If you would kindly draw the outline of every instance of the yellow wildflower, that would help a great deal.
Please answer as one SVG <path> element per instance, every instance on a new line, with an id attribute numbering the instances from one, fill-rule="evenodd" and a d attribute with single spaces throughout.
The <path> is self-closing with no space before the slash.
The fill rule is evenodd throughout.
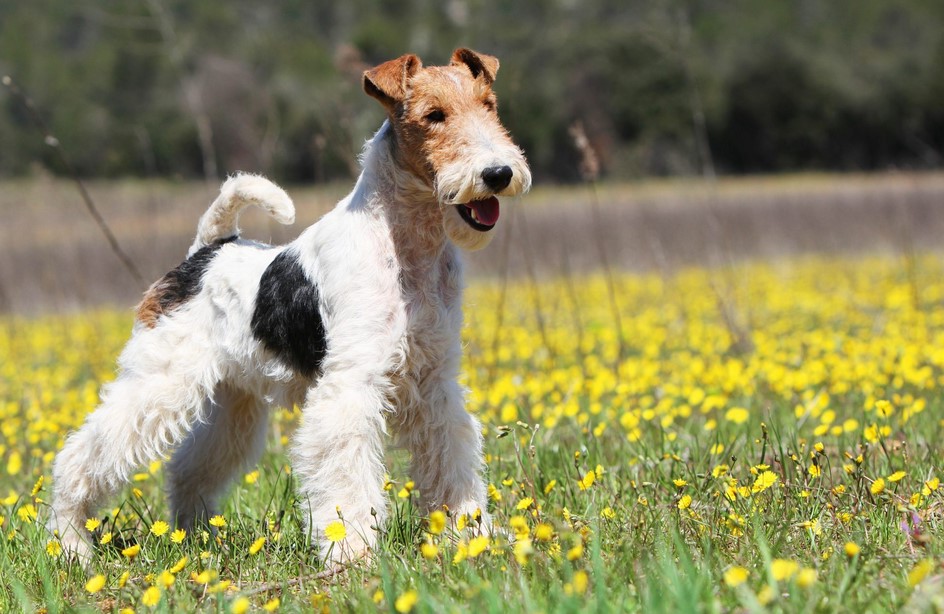
<path id="1" fill-rule="evenodd" d="M 250 545 L 249 550 L 249 555 L 254 555 L 261 551 L 266 542 L 266 537 L 263 536 L 258 538 Z"/>
<path id="2" fill-rule="evenodd" d="M 141 603 L 148 607 L 154 607 L 160 602 L 161 596 L 161 592 L 159 588 L 155 586 L 152 586 L 145 590 L 141 598 Z"/>
<path id="3" fill-rule="evenodd" d="M 750 574 L 749 570 L 740 566 L 733 566 L 726 570 L 723 575 L 723 580 L 726 585 L 733 588 L 743 584 L 748 578 Z"/>
<path id="4" fill-rule="evenodd" d="M 794 576 L 799 569 L 798 563 L 794 561 L 786 559 L 774 559 L 771 563 L 771 575 L 777 582 L 788 580 Z"/>
<path id="5" fill-rule="evenodd" d="M 326 526 L 324 530 L 325 536 L 330 542 L 338 542 L 346 537 L 346 528 L 342 521 L 334 521 Z"/>
<path id="6" fill-rule="evenodd" d="M 396 598 L 394 605 L 396 611 L 401 614 L 405 614 L 411 611 L 417 603 L 419 598 L 418 592 L 412 589 L 406 592 Z"/>
<path id="7" fill-rule="evenodd" d="M 430 513 L 428 523 L 428 532 L 434 535 L 438 535 L 442 533 L 445 528 L 446 522 L 446 516 L 444 512 L 440 510 L 436 510 Z"/>

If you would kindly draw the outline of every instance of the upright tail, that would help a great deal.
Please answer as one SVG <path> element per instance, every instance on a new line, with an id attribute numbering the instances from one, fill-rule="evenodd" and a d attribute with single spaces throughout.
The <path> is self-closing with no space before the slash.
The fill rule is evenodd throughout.
<path id="1" fill-rule="evenodd" d="M 195 239 L 188 253 L 188 257 L 205 246 L 222 239 L 239 236 L 239 230 L 237 225 L 239 214 L 245 207 L 252 205 L 260 207 L 281 224 L 292 224 L 295 218 L 295 210 L 291 199 L 284 190 L 272 182 L 258 175 L 239 173 L 227 179 L 221 186 L 220 194 L 200 219 Z"/>

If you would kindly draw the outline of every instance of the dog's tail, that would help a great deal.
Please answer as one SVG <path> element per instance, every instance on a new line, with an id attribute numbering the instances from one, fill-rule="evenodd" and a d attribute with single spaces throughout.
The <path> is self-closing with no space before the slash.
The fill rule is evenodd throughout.
<path id="1" fill-rule="evenodd" d="M 240 211 L 249 205 L 259 206 L 281 224 L 290 224 L 294 222 L 295 212 L 293 202 L 286 192 L 274 183 L 258 175 L 239 173 L 227 179 L 221 186 L 220 194 L 200 219 L 195 239 L 188 253 L 189 257 L 201 248 L 222 239 L 238 237 L 239 231 L 237 224 Z"/>

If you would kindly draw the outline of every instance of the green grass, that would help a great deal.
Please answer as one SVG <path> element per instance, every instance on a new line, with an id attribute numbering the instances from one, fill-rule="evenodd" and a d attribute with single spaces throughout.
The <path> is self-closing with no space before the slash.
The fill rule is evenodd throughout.
<path id="1" fill-rule="evenodd" d="M 240 480 L 227 500 L 219 535 L 195 533 L 179 544 L 149 531 L 154 522 L 168 517 L 159 467 L 143 468 L 138 480 L 102 513 L 96 539 L 111 532 L 88 571 L 47 550 L 51 538 L 28 511 L 31 504 L 44 519 L 53 452 L 93 405 L 97 384 L 111 377 L 112 362 L 127 333 L 128 315 L 105 312 L 38 319 L 6 319 L 0 326 L 0 537 L 0 611 L 147 611 L 148 588 L 159 586 L 157 611 L 258 611 L 278 597 L 280 611 L 548 612 L 933 611 L 944 603 L 941 575 L 941 475 L 944 368 L 944 268 L 936 255 L 912 260 L 805 260 L 775 266 L 750 265 L 722 273 L 696 269 L 670 277 L 624 275 L 615 280 L 625 314 L 621 359 L 602 279 L 510 285 L 504 307 L 492 285 L 476 285 L 468 294 L 465 381 L 472 389 L 470 405 L 483 419 L 490 506 L 499 531 L 486 544 L 449 531 L 437 536 L 401 491 L 409 478 L 407 455 L 396 450 L 388 456 L 391 514 L 372 559 L 338 570 L 325 570 L 303 534 L 285 449 L 298 413 L 279 410 L 256 483 Z M 167 587 L 161 577 L 185 556 L 188 560 Z M 85 582 L 101 573 L 105 587 L 89 595 Z M 425 558 L 420 545 L 435 543 L 437 555 Z M 142 548 L 133 560 L 121 552 L 135 543 Z M 750 337 L 749 347 L 733 343 L 737 334 Z M 255 555 L 250 548 L 261 536 L 267 540 Z M 542 325 L 535 322 L 536 304 L 542 305 Z M 574 319 L 582 321 L 583 334 L 574 335 Z M 717 288 L 728 287 L 722 309 Z M 48 480 L 31 494 L 39 475 Z"/>

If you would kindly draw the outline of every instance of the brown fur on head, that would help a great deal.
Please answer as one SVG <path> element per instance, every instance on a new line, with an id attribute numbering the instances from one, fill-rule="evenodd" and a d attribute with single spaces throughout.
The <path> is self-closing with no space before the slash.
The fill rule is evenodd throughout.
<path id="1" fill-rule="evenodd" d="M 364 73 L 363 84 L 366 93 L 381 102 L 390 117 L 399 149 L 398 154 L 405 156 L 403 160 L 414 173 L 432 182 L 440 162 L 444 163 L 461 153 L 449 142 L 456 138 L 456 132 L 448 129 L 448 125 L 458 121 L 476 121 L 499 126 L 497 115 L 497 100 L 491 88 L 499 65 L 497 58 L 460 47 L 454 52 L 449 66 L 424 67 L 416 55 L 408 54 L 382 64 Z"/>
<path id="2" fill-rule="evenodd" d="M 470 249 L 475 249 L 487 243 L 490 231 L 498 217 L 497 195 L 514 195 L 527 190 L 530 185 L 530 172 L 521 150 L 513 143 L 497 115 L 497 100 L 492 88 L 499 66 L 497 58 L 461 47 L 453 52 L 449 66 L 424 67 L 418 56 L 407 54 L 364 72 L 363 81 L 364 91 L 379 101 L 386 110 L 392 132 L 392 147 L 397 165 L 430 187 L 441 207 L 446 207 L 444 222 L 448 233 L 454 241 Z M 507 181 L 495 181 L 494 172 L 504 169 Z"/>

